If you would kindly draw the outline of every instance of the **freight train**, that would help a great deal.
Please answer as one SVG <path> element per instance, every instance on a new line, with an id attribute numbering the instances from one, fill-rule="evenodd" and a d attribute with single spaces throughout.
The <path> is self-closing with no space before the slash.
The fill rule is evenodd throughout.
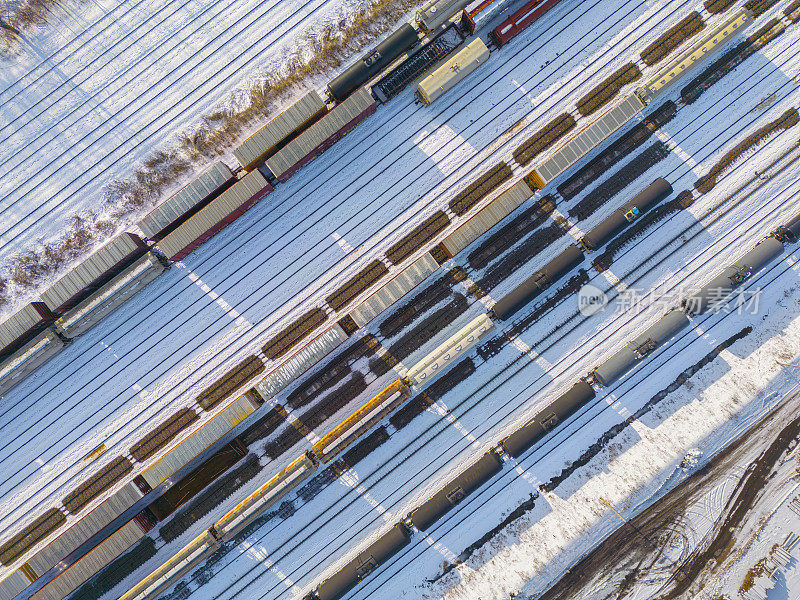
<path id="1" fill-rule="evenodd" d="M 264 353 L 283 362 L 200 428 L 184 438 L 134 480 L 98 506 L 0 582 L 0 598 L 12 598 L 120 516 L 154 488 L 183 477 L 189 465 L 267 403 L 275 407 L 275 395 L 311 369 L 368 322 L 430 276 L 435 271 L 619 129 L 679 75 L 752 17 L 743 8 L 677 59 L 635 93 L 606 112 L 533 169 L 526 178 L 505 190 L 439 243 L 305 344 L 299 344 L 327 320 L 326 311 L 317 308 L 294 322 L 265 346 Z M 374 110 L 375 101 L 363 87 L 331 110 L 314 91 L 275 119 L 236 149 L 242 168 L 238 176 L 219 162 L 141 221 L 140 227 L 150 246 L 131 233 L 113 241 L 108 250 L 90 257 L 97 265 L 67 275 L 63 286 L 43 295 L 49 303 L 33 303 L 12 327 L 0 330 L 0 342 L 15 348 L 32 346 L 31 335 L 47 344 L 62 344 L 69 338 L 57 329 L 66 325 L 82 332 L 168 266 L 167 258 L 178 260 L 272 190 L 272 182 L 281 181 Z M 410 369 L 398 365 L 401 376 L 243 502 L 134 589 L 126 598 L 146 599 L 159 593 L 313 474 L 319 465 L 330 461 L 439 374 L 493 328 L 495 320 L 505 321 L 579 263 L 584 253 L 595 250 L 672 192 L 667 181 L 658 180 L 517 288 Z M 606 385 L 680 330 L 680 318 L 672 314 L 627 346 L 622 356 L 602 364 L 501 445 L 510 456 L 525 450 L 553 426 L 594 397 L 593 384 Z M 350 566 L 318 587 L 318 597 L 332 599 L 394 553 L 391 549 L 410 535 L 411 527 L 435 521 L 437 510 L 421 512 L 396 526 Z M 80 559 L 37 592 L 36 598 L 60 598 L 68 584 L 77 587 L 126 549 L 117 541 L 99 543 L 91 561 Z M 72 515 L 133 468 L 129 460 L 121 456 L 64 500 Z M 443 213 L 434 215 L 386 252 L 389 263 L 398 265 L 450 223 Z M 511 176 L 510 167 L 501 163 L 450 202 L 452 211 L 461 216 Z M 436 496 L 433 505 L 453 504 L 494 473 L 493 459 L 484 457 L 448 492 Z M 16 551 L 20 557 L 43 536 L 64 524 L 64 513 L 53 508 L 20 533 Z M 388 270 L 377 263 L 327 299 L 331 308 L 339 311 Z M 246 386 L 264 371 L 263 363 L 255 368 L 237 366 L 238 385 L 198 402 L 207 411 Z M 776 255 L 773 241 L 753 257 L 745 256 L 724 274 L 731 284 Z M 139 461 L 164 447 L 162 430 L 130 452 Z M 164 425 L 177 433 L 199 417 L 194 411 L 183 411 Z M 772 237 L 782 243 L 796 239 L 800 227 L 796 218 Z M 134 517 L 144 531 L 153 526 L 153 511 L 145 510 Z M 453 24 L 442 28 L 441 35 L 452 35 Z"/>

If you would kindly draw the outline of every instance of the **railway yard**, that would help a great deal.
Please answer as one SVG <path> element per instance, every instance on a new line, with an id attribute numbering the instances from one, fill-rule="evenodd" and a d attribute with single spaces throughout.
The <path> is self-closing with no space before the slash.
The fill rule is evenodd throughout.
<path id="1" fill-rule="evenodd" d="M 795 370 L 800 357 L 798 254 L 800 234 L 800 2 L 711 0 L 466 2 L 422 2 L 378 45 L 307 89 L 176 195 L 14 310 L 0 327 L 0 600 L 155 599 L 569 598 L 766 598 L 777 577 L 790 598 L 800 590 L 793 559 L 796 422 Z M 77 210 L 99 175 L 62 172 L 58 160 L 29 179 L 12 165 L 0 171 L 1 256 L 64 210 Z M 59 149 L 108 163 L 131 144 L 152 144 L 169 138 L 160 117 L 102 151 L 104 138 Z M 316 11 L 335 11 L 321 3 L 284 2 L 269 31 L 242 52 L 241 61 Z M 197 111 L 218 101 L 231 71 L 198 106 L 175 79 L 176 110 Z M 25 196 L 48 181 L 57 192 L 19 214 Z M 13 160 L 28 161 L 19 135 L 8 148 Z M 153 110 L 126 99 L 105 110 Z M 758 526 L 776 545 L 754 540 Z"/>

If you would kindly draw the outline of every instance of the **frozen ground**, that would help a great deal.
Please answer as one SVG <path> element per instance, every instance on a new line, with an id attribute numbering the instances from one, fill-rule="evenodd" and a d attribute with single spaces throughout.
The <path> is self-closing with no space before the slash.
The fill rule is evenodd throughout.
<path id="1" fill-rule="evenodd" d="M 80 459 L 101 442 L 116 456 L 178 407 L 192 405 L 195 394 L 226 368 L 253 351 L 294 314 L 306 311 L 347 275 L 352 274 L 500 158 L 507 160 L 520 142 L 695 7 L 694 3 L 617 1 L 560 5 L 440 102 L 427 109 L 412 105 L 410 90 L 385 107 L 329 152 L 72 346 L 4 399 L 0 423 L 7 435 L 0 449 L 0 537 L 5 537 L 61 497 L 100 466 Z M 457 472 L 676 302 L 680 283 L 698 284 L 797 212 L 797 166 L 760 186 L 757 194 L 738 202 L 725 202 L 724 215 L 715 208 L 733 190 L 798 139 L 793 128 L 747 156 L 689 210 L 672 215 L 620 255 L 608 274 L 591 276 L 593 284 L 608 290 L 621 277 L 629 286 L 658 292 L 644 303 L 581 320 L 573 301 L 562 303 L 443 398 L 441 403 L 392 437 L 335 484 L 301 506 L 293 517 L 268 522 L 211 569 L 213 575 L 190 582 L 195 598 L 298 598 Z M 556 494 L 535 502 L 528 546 L 507 540 L 508 566 L 482 554 L 482 564 L 466 565 L 434 585 L 425 583 L 523 501 L 606 430 L 642 405 L 655 391 L 751 320 L 757 329 L 744 343 L 777 339 L 797 318 L 796 289 L 782 307 L 783 291 L 796 280 L 793 254 L 753 283 L 765 288 L 759 315 L 704 318 L 648 364 L 608 390 L 607 402 L 596 402 L 519 461 L 519 471 L 509 468 L 462 506 L 351 594 L 351 598 L 456 596 L 497 598 L 521 590 L 532 593 L 547 582 L 536 574 L 545 563 L 552 577 L 616 525 L 595 503 L 605 477 L 599 474 L 562 499 Z M 783 36 L 750 59 L 658 132 L 674 151 L 630 187 L 638 189 L 664 175 L 677 191 L 686 189 L 737 141 L 800 102 L 796 88 L 798 29 L 790 27 Z M 690 446 L 723 434 L 732 414 L 756 415 L 766 408 L 759 393 L 771 378 L 768 370 L 751 369 L 753 352 L 739 362 L 733 383 L 721 376 L 710 401 L 696 402 L 711 415 L 695 428 L 680 409 L 662 423 L 634 428 L 646 450 L 625 452 L 618 460 L 629 467 L 601 494 L 615 506 L 638 493 L 644 502 Z M 499 297 L 617 206 L 613 200 L 491 291 Z M 208 524 L 199 522 L 124 582 L 125 586 L 142 577 Z M 478 303 L 408 360 L 417 358 L 485 307 Z M 355 403 L 375 392 L 384 381 L 376 379 Z M 691 232 L 665 250 L 663 246 L 684 228 Z M 752 32 L 772 15 L 767 13 L 747 30 Z M 542 530 L 560 535 L 544 544 Z M 729 395 L 733 384 L 740 386 L 735 404 Z M 583 195 L 557 208 L 563 213 Z M 269 464 L 264 477 L 281 467 Z"/>

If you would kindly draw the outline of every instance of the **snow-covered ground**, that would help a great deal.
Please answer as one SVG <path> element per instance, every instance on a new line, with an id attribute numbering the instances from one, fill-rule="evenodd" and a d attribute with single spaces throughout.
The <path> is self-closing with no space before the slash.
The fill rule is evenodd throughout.
<path id="1" fill-rule="evenodd" d="M 499 159 L 508 160 L 518 144 L 697 6 L 690 1 L 615 1 L 559 5 L 528 31 L 490 58 L 491 62 L 430 108 L 415 106 L 408 90 L 255 208 L 160 279 L 4 398 L 0 411 L 4 440 L 0 446 L 0 536 L 5 537 L 61 498 L 98 467 L 80 459 L 102 442 L 116 456 L 179 407 L 192 406 L 197 392 L 236 362 L 256 351 L 283 322 L 315 305 L 347 275 L 353 274 Z M 797 212 L 797 166 L 766 182 L 752 197 L 723 203 L 727 195 L 798 139 L 792 128 L 745 158 L 690 209 L 672 215 L 619 255 L 608 273 L 592 276 L 592 283 L 607 290 L 620 278 L 636 289 L 658 291 L 641 304 L 583 319 L 572 301 L 559 305 L 440 400 L 441 405 L 418 418 L 286 520 L 270 521 L 213 567 L 214 577 L 191 583 L 196 598 L 291 598 L 311 588 L 455 474 L 676 302 L 680 283 L 699 284 Z M 596 476 L 564 498 L 552 494 L 534 507 L 528 546 L 508 544 L 508 564 L 490 558 L 433 587 L 423 584 L 477 539 L 604 432 L 639 407 L 669 380 L 751 320 L 764 352 L 797 321 L 796 291 L 782 301 L 797 276 L 793 254 L 753 283 L 765 287 L 758 316 L 705 317 L 651 361 L 606 391 L 605 401 L 595 403 L 486 486 L 355 591 L 351 598 L 455 596 L 500 598 L 512 591 L 542 589 L 541 567 L 554 576 L 616 523 L 596 505 L 597 492 L 617 507 L 639 494 L 642 504 L 691 445 L 734 437 L 727 425 L 734 414 L 755 415 L 768 408 L 759 393 L 775 375 L 749 355 L 737 362 L 724 356 L 736 378 L 717 373 L 713 397 L 698 404 L 709 413 L 696 427 L 680 409 L 655 427 L 637 427 L 638 444 L 615 460 L 633 466 L 620 474 L 611 460 L 608 477 Z M 677 191 L 687 189 L 738 141 L 800 101 L 796 86 L 800 29 L 789 27 L 784 35 L 751 58 L 658 132 L 673 152 L 631 186 L 624 196 L 663 175 Z M 490 292 L 498 298 L 620 204 L 613 200 Z M 213 520 L 199 522 L 130 577 L 125 586 L 152 570 Z M 485 308 L 478 303 L 408 359 L 412 362 Z M 784 7 L 782 3 L 747 29 L 751 33 Z M 259 482 L 252 482 L 220 507 L 220 512 Z M 386 381 L 371 381 L 361 401 Z M 563 213 L 586 193 L 556 208 Z M 559 533 L 545 544 L 541 531 Z M 281 466 L 269 464 L 265 476 Z"/>

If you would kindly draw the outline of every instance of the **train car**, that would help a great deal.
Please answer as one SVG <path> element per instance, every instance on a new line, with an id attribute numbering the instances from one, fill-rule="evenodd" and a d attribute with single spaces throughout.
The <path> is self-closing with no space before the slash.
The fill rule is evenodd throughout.
<path id="1" fill-rule="evenodd" d="M 63 349 L 66 344 L 55 332 L 51 327 L 39 334 L 17 351 L 0 362 L 0 394 L 4 394 L 26 378 Z"/>
<path id="2" fill-rule="evenodd" d="M 437 270 L 440 266 L 430 253 L 426 253 L 366 298 L 347 314 L 361 328 L 368 322 L 399 300 Z"/>
<path id="3" fill-rule="evenodd" d="M 15 352 L 55 320 L 55 316 L 43 302 L 32 302 L 25 306 L 0 325 L 0 359 L 6 358 Z"/>
<path id="4" fill-rule="evenodd" d="M 218 161 L 180 190 L 150 212 L 138 223 L 138 227 L 149 240 L 158 241 L 177 227 L 180 222 L 193 215 L 213 197 L 228 187 L 236 178 L 234 174 L 226 164 Z"/>
<path id="5" fill-rule="evenodd" d="M 155 524 L 144 515 L 141 515 L 122 527 L 57 576 L 32 596 L 30 600 L 61 600 L 70 594 L 143 538 Z"/>
<path id="6" fill-rule="evenodd" d="M 317 465 L 312 452 L 306 452 L 299 457 L 231 510 L 215 523 L 214 528 L 221 541 L 229 541 L 282 498 L 303 483 L 316 471 Z"/>
<path id="7" fill-rule="evenodd" d="M 516 1 L 514 0 L 472 0 L 463 10 L 460 22 L 463 29 L 471 35 L 497 17 Z"/>
<path id="8" fill-rule="evenodd" d="M 489 37 L 499 49 L 512 39 L 544 14 L 559 2 L 559 0 L 530 0 L 521 7 L 490 32 Z"/>
<path id="9" fill-rule="evenodd" d="M 399 380 L 392 383 L 351 415 L 313 445 L 312 451 L 323 464 L 329 462 L 357 440 L 376 424 L 406 401 L 411 395 L 411 391 L 405 383 Z"/>
<path id="10" fill-rule="evenodd" d="M 410 543 L 410 533 L 404 524 L 400 523 L 395 525 L 387 532 L 333 575 L 322 582 L 316 589 L 316 597 L 320 600 L 338 600 L 372 572 L 378 566 L 388 560 L 404 547 Z"/>
<path id="11" fill-rule="evenodd" d="M 426 105 L 429 105 L 488 60 L 490 54 L 488 49 L 482 40 L 477 38 L 451 58 L 436 69 L 419 83 L 416 94 L 418 99 Z"/>
<path id="12" fill-rule="evenodd" d="M 292 354 L 290 358 L 271 371 L 260 381 L 255 386 L 255 390 L 265 402 L 277 394 L 328 355 L 348 338 L 347 334 L 339 324 L 332 326 Z"/>
<path id="13" fill-rule="evenodd" d="M 641 192 L 584 235 L 580 241 L 581 245 L 589 251 L 597 250 L 624 229 L 672 193 L 672 187 L 664 178 L 658 178 Z"/>
<path id="14" fill-rule="evenodd" d="M 555 282 L 582 262 L 584 255 L 577 246 L 571 245 L 554 259 L 510 292 L 498 300 L 492 308 L 493 315 L 502 320 L 507 320 Z"/>
<path id="15" fill-rule="evenodd" d="M 402 55 L 406 53 L 416 46 L 420 40 L 418 33 L 410 24 L 405 23 L 375 48 L 357 61 L 329 83 L 327 87 L 332 98 L 339 102 L 343 101 L 351 94 L 377 75 Z"/>
<path id="16" fill-rule="evenodd" d="M 791 219 L 791 220 L 784 225 L 780 226 L 772 235 L 781 242 L 790 243 L 796 243 L 800 237 L 800 214 Z"/>
<path id="17" fill-rule="evenodd" d="M 187 574 L 196 566 L 203 562 L 220 547 L 220 541 L 209 531 L 204 531 L 166 562 L 120 597 L 120 600 L 150 600 L 156 598 Z"/>
<path id="18" fill-rule="evenodd" d="M 653 98 L 695 66 L 703 61 L 717 48 L 750 23 L 753 19 L 753 13 L 748 9 L 742 6 L 723 22 L 691 44 L 687 50 L 683 51 L 637 89 L 636 95 L 645 103 L 649 103 Z"/>
<path id="19" fill-rule="evenodd" d="M 527 200 L 533 196 L 533 192 L 524 180 L 520 180 L 493 200 L 444 239 L 441 244 L 448 256 L 453 257 L 519 207 Z"/>
<path id="20" fill-rule="evenodd" d="M 326 104 L 316 91 L 312 90 L 249 137 L 233 151 L 234 156 L 246 171 L 250 172 L 271 156 L 291 140 L 327 113 L 328 109 Z"/>
<path id="21" fill-rule="evenodd" d="M 409 369 L 404 378 L 413 386 L 418 389 L 429 383 L 454 363 L 456 359 L 468 351 L 494 327 L 493 321 L 485 314 L 481 314 L 461 329 L 454 335 Z"/>
<path id="22" fill-rule="evenodd" d="M 171 261 L 181 260 L 236 219 L 271 192 L 273 188 L 259 171 L 253 171 L 237 182 L 190 218 L 160 240 L 156 247 Z"/>
<path id="23" fill-rule="evenodd" d="M 488 481 L 502 469 L 502 462 L 495 452 L 489 451 L 480 459 L 451 481 L 432 497 L 410 513 L 409 519 L 418 530 L 425 531 L 457 504 L 473 491 Z"/>
<path id="24" fill-rule="evenodd" d="M 625 373 L 632 368 L 634 364 L 643 359 L 684 328 L 689 325 L 689 321 L 685 313 L 677 308 L 667 313 L 657 322 L 631 341 L 622 349 L 591 372 L 592 379 L 603 386 L 609 386 L 617 380 Z"/>
<path id="25" fill-rule="evenodd" d="M 141 476 L 152 489 L 156 487 L 183 467 L 213 444 L 256 410 L 261 404 L 261 400 L 255 393 L 249 392 L 240 397 L 202 425 L 176 443 L 171 443 L 171 447 L 158 459 L 142 471 Z"/>
<path id="26" fill-rule="evenodd" d="M 464 40 L 464 35 L 455 23 L 451 23 L 445 29 L 438 33 L 431 39 L 413 52 L 372 86 L 372 92 L 380 103 L 385 103 L 400 93 L 408 86 L 461 45 Z"/>
<path id="27" fill-rule="evenodd" d="M 19 594 L 25 590 L 34 580 L 27 576 L 21 568 L 11 572 L 2 578 L 0 578 L 0 600 L 13 600 Z"/>
<path id="28" fill-rule="evenodd" d="M 775 259 L 783 252 L 784 247 L 781 241 L 773 237 L 769 237 L 761 242 L 754 248 L 742 256 L 689 297 L 682 301 L 682 308 L 691 315 L 699 315 L 717 307 L 738 287 L 753 275 Z"/>
<path id="29" fill-rule="evenodd" d="M 449 20 L 470 3 L 470 0 L 428 0 L 416 14 L 416 22 L 422 31 L 431 32 L 435 29 Z"/>
<path id="30" fill-rule="evenodd" d="M 61 314 L 71 308 L 146 252 L 147 247 L 138 236 L 130 233 L 123 233 L 81 262 L 41 293 L 41 298 L 53 314 Z"/>
<path id="31" fill-rule="evenodd" d="M 581 380 L 550 404 L 533 418 L 506 438 L 501 442 L 504 452 L 517 459 L 536 442 L 563 421 L 595 397 L 595 392 L 591 385 Z"/>
<path id="32" fill-rule="evenodd" d="M 285 182 L 304 165 L 323 153 L 376 110 L 376 102 L 366 88 L 362 88 L 355 92 L 266 161 L 265 167 L 276 180 Z"/>
<path id="33" fill-rule="evenodd" d="M 56 320 L 55 329 L 58 333 L 68 338 L 74 338 L 83 334 L 142 290 L 165 270 L 164 266 L 156 255 L 148 251 L 145 255 L 73 308 L 69 310 Z"/>
<path id="34" fill-rule="evenodd" d="M 591 123 L 550 154 L 533 169 L 526 177 L 528 184 L 536 189 L 542 189 L 564 172 L 582 159 L 595 148 L 605 141 L 643 109 L 645 105 L 636 94 L 630 94 Z"/>

